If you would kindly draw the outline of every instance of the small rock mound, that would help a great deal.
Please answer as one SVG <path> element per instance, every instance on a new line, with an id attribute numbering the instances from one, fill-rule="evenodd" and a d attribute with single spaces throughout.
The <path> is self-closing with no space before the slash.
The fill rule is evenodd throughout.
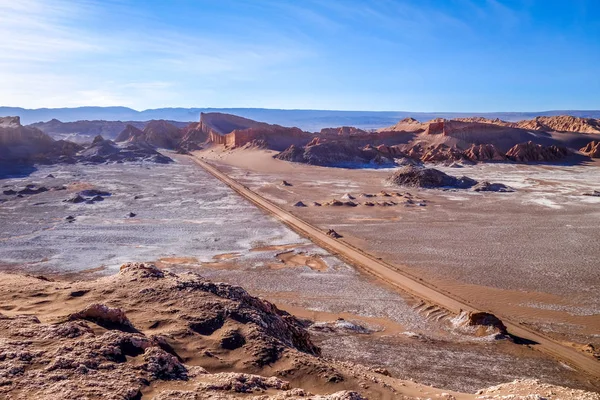
<path id="1" fill-rule="evenodd" d="M 472 312 L 462 311 L 457 317 L 452 320 L 453 325 L 457 328 L 471 332 L 476 336 L 488 336 L 493 335 L 497 337 L 504 337 L 507 333 L 507 329 L 501 320 L 491 313 L 483 312 Z"/>
<path id="2" fill-rule="evenodd" d="M 514 189 L 511 188 L 503 184 L 499 183 L 491 183 L 487 181 L 484 181 L 479 183 L 473 187 L 473 190 L 477 192 L 489 191 L 494 192 L 514 192 Z"/>
<path id="3" fill-rule="evenodd" d="M 327 229 L 329 230 L 325 233 L 329 236 L 337 239 L 342 237 L 342 235 L 338 234 L 335 230 L 331 229 Z"/>
<path id="4" fill-rule="evenodd" d="M 395 185 L 428 188 L 433 188 L 448 187 L 465 189 L 476 185 L 477 181 L 467 177 L 456 178 L 436 169 L 430 168 L 420 168 L 412 166 L 406 166 L 399 169 L 390 176 L 387 181 Z"/>
<path id="5" fill-rule="evenodd" d="M 129 273 L 138 274 L 143 278 L 153 277 L 158 278 L 164 278 L 165 275 L 166 274 L 153 264 L 133 262 L 123 264 L 120 268 L 120 274 L 125 274 Z"/>

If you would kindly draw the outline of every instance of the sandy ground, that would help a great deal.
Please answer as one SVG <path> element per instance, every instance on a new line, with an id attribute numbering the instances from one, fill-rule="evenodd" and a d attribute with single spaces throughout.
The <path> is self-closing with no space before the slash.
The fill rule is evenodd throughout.
<path id="1" fill-rule="evenodd" d="M 386 365 L 393 374 L 440 387 L 466 391 L 525 377 L 530 377 L 568 386 L 595 389 L 594 384 L 581 378 L 576 372 L 527 348 L 502 341 L 498 342 L 467 336 L 421 311 L 417 301 L 373 280 L 289 230 L 240 198 L 225 186 L 197 167 L 186 157 L 174 156 L 178 162 L 172 165 L 123 165 L 42 167 L 30 176 L 0 181 L 7 188 L 34 184 L 50 186 L 65 185 L 68 189 L 19 198 L 0 195 L 6 201 L 0 204 L 0 262 L 5 270 L 52 274 L 79 279 L 101 274 L 113 274 L 122 262 L 157 260 L 160 266 L 174 270 L 192 270 L 212 279 L 241 285 L 253 294 L 260 295 L 297 314 L 319 321 L 334 321 L 340 316 L 371 328 L 372 334 L 345 334 L 342 341 L 338 336 L 314 333 L 326 354 L 341 360 L 360 360 L 377 365 Z M 70 204 L 62 201 L 85 188 L 109 190 L 113 194 L 97 204 Z M 340 176 L 322 176 L 333 183 L 330 187 L 344 194 L 355 183 L 342 177 L 344 170 L 332 170 Z M 265 194 L 287 204 L 272 176 L 266 176 Z M 296 169 L 296 165 L 281 163 L 282 174 L 296 184 L 285 191 L 299 187 L 297 176 L 288 172 Z M 242 170 L 235 170 L 251 185 L 259 185 L 261 175 Z M 71 214 L 77 219 L 71 224 L 63 219 Z M 390 216 L 383 214 L 374 216 L 376 222 Z M 127 216 L 129 212 L 136 212 L 134 219 Z"/>
<path id="2" fill-rule="evenodd" d="M 383 180 L 392 172 L 388 170 L 356 170 L 317 167 L 271 159 L 272 152 L 241 150 L 225 152 L 206 150 L 198 153 L 215 163 L 225 172 L 272 201 L 304 219 L 323 228 L 333 228 L 352 244 L 422 277 L 484 309 L 501 309 L 509 311 L 511 317 L 564 341 L 600 345 L 600 297 L 599 292 L 600 272 L 597 268 L 599 233 L 597 223 L 600 217 L 600 198 L 581 195 L 600 188 L 600 164 L 577 166 L 532 166 L 509 164 L 486 164 L 460 168 L 440 168 L 448 173 L 504 183 L 516 189 L 515 193 L 479 193 L 466 191 L 419 190 L 387 186 Z M 354 202 L 387 201 L 388 197 L 363 198 L 361 193 L 376 194 L 381 191 L 410 193 L 416 204 L 404 205 L 405 197 L 395 199 L 400 205 L 389 207 L 313 207 L 312 202 L 324 203 L 334 198 L 341 200 L 346 193 L 356 198 Z M 298 201 L 302 201 L 310 207 L 292 207 Z M 282 179 L 288 181 L 293 186 L 281 186 Z M 419 206 L 423 199 L 426 205 Z"/>

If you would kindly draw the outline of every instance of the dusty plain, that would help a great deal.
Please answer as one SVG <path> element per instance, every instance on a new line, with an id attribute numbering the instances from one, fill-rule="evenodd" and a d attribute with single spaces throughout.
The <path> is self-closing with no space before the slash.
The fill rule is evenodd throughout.
<path id="1" fill-rule="evenodd" d="M 235 151 L 206 150 L 197 153 L 243 184 L 294 214 L 323 229 L 334 229 L 344 240 L 420 277 L 482 309 L 498 310 L 559 340 L 578 346 L 590 343 L 597 347 L 600 343 L 600 272 L 597 267 L 597 245 L 600 241 L 597 225 L 600 218 L 600 198 L 582 195 L 600 189 L 600 164 L 593 162 L 588 165 L 548 165 L 482 164 L 460 168 L 436 167 L 450 174 L 503 183 L 515 189 L 513 193 L 487 193 L 464 190 L 415 189 L 390 186 L 384 179 L 392 173 L 390 169 L 357 169 L 327 168 L 272 160 L 272 152 L 261 150 L 245 150 L 242 158 Z M 333 199 L 344 201 L 350 194 L 357 207 L 322 205 Z M 364 206 L 364 202 L 382 202 L 391 200 L 399 204 L 392 206 Z M 294 207 L 299 200 L 308 207 Z M 284 179 L 292 185 L 281 185 Z M 393 195 L 383 197 L 382 191 Z"/>
<path id="2" fill-rule="evenodd" d="M 502 340 L 478 337 L 454 328 L 451 316 L 438 312 L 353 268 L 272 219 L 194 164 L 191 158 L 168 153 L 178 162 L 170 165 L 143 164 L 41 167 L 29 176 L 1 180 L 4 191 L 30 184 L 67 188 L 24 197 L 1 195 L 0 263 L 4 271 L 47 275 L 59 280 L 88 279 L 114 274 L 125 261 L 154 261 L 159 267 L 178 272 L 194 271 L 209 279 L 238 285 L 311 322 L 310 332 L 326 357 L 387 368 L 395 376 L 442 388 L 471 392 L 484 387 L 526 377 L 576 388 L 600 390 L 595 382 L 555 360 L 527 347 Z M 395 207 L 292 207 L 295 202 L 325 201 L 344 195 L 398 190 L 384 186 L 382 180 L 390 171 L 351 170 L 305 166 L 273 160 L 268 152 L 244 150 L 244 157 L 234 157 L 236 153 L 199 152 L 242 183 L 320 227 L 336 229 L 348 241 L 390 261 L 405 266 L 489 309 L 501 302 L 529 323 L 576 343 L 598 342 L 598 296 L 593 293 L 599 281 L 592 259 L 585 262 L 594 249 L 593 215 L 593 198 L 573 201 L 579 210 L 565 217 L 582 235 L 591 234 L 589 246 L 579 250 L 580 258 L 557 251 L 547 259 L 569 259 L 574 266 L 567 283 L 547 275 L 547 281 L 523 270 L 530 252 L 526 247 L 521 254 L 504 253 L 497 232 L 489 226 L 489 221 L 511 229 L 500 231 L 514 242 L 519 218 L 507 205 L 497 222 L 498 201 L 487 196 L 520 196 L 525 190 L 516 193 L 476 195 L 453 192 L 411 191 L 416 198 L 426 200 L 426 206 Z M 548 213 L 558 210 L 537 201 L 526 206 L 539 208 L 543 233 L 564 240 L 564 231 L 550 228 L 558 219 L 547 220 Z M 106 190 L 112 194 L 93 204 L 63 202 L 84 189 Z M 30 304 L 1 310 L 5 314 L 33 313 L 36 309 Z M 566 267 L 557 261 L 547 269 L 548 274 L 562 273 Z M 438 234 L 424 227 L 428 224 L 440 229 Z M 579 298 L 565 295 L 575 293 L 588 292 Z M 600 186 L 587 182 L 586 191 Z M 285 178 L 292 186 L 280 186 Z M 581 226 L 587 214 L 588 224 Z M 75 222 L 64 220 L 71 215 Z"/>

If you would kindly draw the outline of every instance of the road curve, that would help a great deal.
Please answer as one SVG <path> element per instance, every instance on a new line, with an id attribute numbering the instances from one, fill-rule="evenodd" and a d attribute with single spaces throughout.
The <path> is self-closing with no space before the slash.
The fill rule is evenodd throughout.
<path id="1" fill-rule="evenodd" d="M 292 229 L 345 261 L 420 299 L 428 301 L 457 314 L 462 310 L 467 311 L 488 311 L 499 317 L 504 323 L 511 334 L 536 343 L 532 347 L 561 361 L 579 370 L 593 378 L 600 379 L 600 362 L 570 347 L 564 345 L 540 333 L 530 329 L 493 310 L 479 310 L 470 305 L 466 301 L 450 293 L 442 291 L 434 286 L 371 255 L 342 240 L 332 238 L 320 229 L 310 224 L 273 203 L 238 182 L 200 158 L 193 156 L 195 162 L 239 194 L 257 206 L 275 217 Z"/>

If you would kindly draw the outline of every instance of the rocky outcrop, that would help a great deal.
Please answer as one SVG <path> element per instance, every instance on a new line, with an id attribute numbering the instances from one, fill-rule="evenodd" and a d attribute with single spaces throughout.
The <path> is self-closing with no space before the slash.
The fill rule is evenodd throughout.
<path id="1" fill-rule="evenodd" d="M 77 162 L 92 163 L 134 162 L 141 161 L 157 163 L 169 163 L 173 161 L 172 159 L 159 153 L 150 145 L 143 140 L 136 140 L 119 143 L 103 139 L 100 135 L 94 139 L 92 144 L 75 155 L 74 158 Z M 132 126 L 131 132 L 136 132 Z"/>
<path id="2" fill-rule="evenodd" d="M 124 128 L 115 138 L 115 142 L 120 142 L 129 141 L 133 142 L 144 141 L 144 132 L 140 129 L 132 125 L 128 124 Z M 97 135 L 95 141 L 98 137 Z M 98 136 L 101 138 L 103 136 Z"/>
<path id="3" fill-rule="evenodd" d="M 143 131 L 131 125 L 127 125 L 124 130 L 120 133 L 115 140 L 117 142 L 144 143 L 157 148 L 176 149 L 181 141 L 184 133 L 179 128 L 163 120 L 152 120 L 144 127 Z"/>
<path id="4" fill-rule="evenodd" d="M 457 161 L 466 158 L 462 151 L 455 146 L 451 147 L 444 144 L 438 144 L 438 145 L 429 147 L 423 151 L 419 159 L 423 162 L 436 162 Z"/>
<path id="5" fill-rule="evenodd" d="M 584 147 L 580 149 L 580 152 L 587 156 L 591 157 L 592 158 L 600 158 L 600 141 L 591 141 Z"/>
<path id="6" fill-rule="evenodd" d="M 317 140 L 304 147 L 300 147 L 293 145 L 275 156 L 277 159 L 314 165 L 336 167 L 361 167 L 372 166 L 393 165 L 393 159 L 389 158 L 372 146 L 367 146 L 363 148 L 358 147 L 352 143 L 338 140 L 334 141 L 327 141 Z"/>
<path id="7" fill-rule="evenodd" d="M 475 162 L 490 161 L 505 161 L 507 156 L 497 149 L 494 145 L 490 144 L 472 144 L 468 149 L 464 151 L 464 156 L 468 159 Z"/>
<path id="8" fill-rule="evenodd" d="M 514 189 L 511 188 L 503 184 L 499 183 L 491 183 L 487 181 L 482 181 L 477 184 L 473 187 L 473 191 L 480 192 L 514 192 Z"/>
<path id="9" fill-rule="evenodd" d="M 330 362 L 319 358 L 320 350 L 312 342 L 302 322 L 268 302 L 249 295 L 244 289 L 222 283 L 214 283 L 194 274 L 176 275 L 162 271 L 152 264 L 128 263 L 122 267 L 118 275 L 91 282 L 53 282 L 32 277 L 11 277 L 11 284 L 4 277 L 0 284 L 3 296 L 13 290 L 23 295 L 29 291 L 32 295 L 49 291 L 69 301 L 67 308 L 81 309 L 61 317 L 54 315 L 54 324 L 42 323 L 37 317 L 30 315 L 0 316 L 0 396 L 15 399 L 77 399 L 81 398 L 138 399 L 149 386 L 153 387 L 155 398 L 237 398 L 236 394 L 261 392 L 268 389 L 273 396 L 283 393 L 285 398 L 295 398 L 295 394 L 311 395 L 301 389 L 294 389 L 285 377 L 308 376 L 312 384 L 320 382 L 321 387 L 342 389 L 345 376 L 352 377 Z M 354 392 L 340 392 L 324 399 L 358 399 L 363 398 Z M 258 373 L 278 371 L 279 376 L 263 376 Z M 221 371 L 214 374 L 208 373 L 202 365 Z M 116 304 L 127 305 L 127 315 Z M 182 360 L 193 358 L 193 367 Z M 384 388 L 374 380 L 368 383 Z M 168 386 L 160 382 L 171 381 Z"/>
<path id="10" fill-rule="evenodd" d="M 569 153 L 566 148 L 553 145 L 549 146 L 544 146 L 530 141 L 525 143 L 521 143 L 514 146 L 506 153 L 507 158 L 519 162 L 552 162 L 560 160 L 567 156 Z"/>
<path id="11" fill-rule="evenodd" d="M 263 143 L 266 148 L 282 151 L 292 145 L 299 146 L 305 146 L 314 136 L 295 127 L 285 127 L 278 125 L 274 125 L 256 121 L 234 115 L 221 113 L 201 113 L 200 125 L 199 129 L 208 136 L 208 141 L 212 143 L 223 145 L 230 148 L 238 148 L 252 142 L 257 143 Z"/>
<path id="12" fill-rule="evenodd" d="M 20 125 L 20 117 L 5 117 L 0 119 L 0 162 L 35 163 L 42 163 L 67 162 L 77 151 L 82 148 L 78 145 L 65 141 L 56 141 L 49 136 L 37 128 Z"/>
<path id="13" fill-rule="evenodd" d="M 183 132 L 177 127 L 164 120 L 151 120 L 143 129 L 145 141 L 149 144 L 157 148 L 176 149 L 183 136 Z"/>
<path id="14" fill-rule="evenodd" d="M 477 336 L 488 336 L 492 335 L 500 338 L 505 336 L 508 334 L 507 329 L 501 320 L 494 315 L 486 312 L 473 312 L 461 311 L 459 315 L 452 320 L 453 325 L 457 328 L 469 331 Z"/>
<path id="15" fill-rule="evenodd" d="M 379 129 L 378 132 L 412 132 L 412 133 L 425 131 L 427 127 L 427 124 L 424 124 L 413 118 L 408 117 L 401 120 L 395 125 Z"/>
<path id="16" fill-rule="evenodd" d="M 320 136 L 351 136 L 364 135 L 368 135 L 368 132 L 358 128 L 347 126 L 341 126 L 343 127 L 331 128 L 324 128 L 319 132 Z"/>
<path id="17" fill-rule="evenodd" d="M 28 125 L 42 130 L 45 133 L 56 139 L 61 138 L 80 143 L 84 143 L 95 136 L 100 135 L 109 139 L 115 139 L 119 133 L 123 131 L 129 124 L 138 129 L 142 129 L 147 122 L 135 121 L 130 121 L 126 122 L 118 121 L 92 120 L 93 121 L 84 120 L 69 122 L 63 122 L 55 119 L 45 122 L 39 122 Z"/>
<path id="18" fill-rule="evenodd" d="M 520 128 L 530 130 L 544 131 L 573 132 L 596 134 L 600 134 L 600 120 L 592 118 L 583 118 L 565 115 L 561 116 L 554 116 L 550 117 L 540 116 L 530 120 L 519 121 L 516 125 Z"/>
<path id="19" fill-rule="evenodd" d="M 413 166 L 405 166 L 400 168 L 387 178 L 388 182 L 395 185 L 425 188 L 440 188 L 444 187 L 465 189 L 472 187 L 477 184 L 477 181 L 467 177 L 456 178 L 436 169 L 430 168 L 421 168 Z"/>
<path id="20" fill-rule="evenodd" d="M 445 123 L 446 121 L 442 119 L 443 120 L 430 121 L 427 125 L 425 132 L 426 135 L 437 135 L 442 134 L 442 136 L 445 132 Z"/>

